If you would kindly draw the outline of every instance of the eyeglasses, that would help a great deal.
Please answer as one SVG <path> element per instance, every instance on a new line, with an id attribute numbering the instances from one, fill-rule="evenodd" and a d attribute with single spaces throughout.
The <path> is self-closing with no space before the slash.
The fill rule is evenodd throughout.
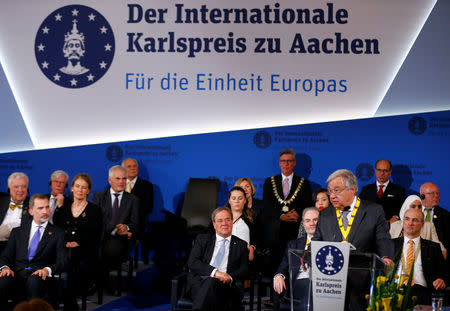
<path id="1" fill-rule="evenodd" d="M 410 221 L 416 224 L 417 223 L 421 223 L 422 221 L 416 218 L 412 218 L 406 217 L 405 216 L 404 221 Z"/>
<path id="2" fill-rule="evenodd" d="M 341 194 L 344 190 L 348 190 L 344 188 L 345 189 L 328 189 L 327 192 L 328 195 L 336 194 L 337 195 Z"/>
<path id="3" fill-rule="evenodd" d="M 423 194 L 427 195 L 438 196 L 439 195 L 439 191 L 434 191 L 436 192 L 426 192 Z"/>
<path id="4" fill-rule="evenodd" d="M 287 163 L 291 164 L 292 163 L 296 161 L 294 160 L 279 160 L 279 162 L 284 164 Z"/>
<path id="5" fill-rule="evenodd" d="M 380 169 L 376 168 L 375 170 L 379 172 L 387 173 L 391 171 L 387 169 Z"/>

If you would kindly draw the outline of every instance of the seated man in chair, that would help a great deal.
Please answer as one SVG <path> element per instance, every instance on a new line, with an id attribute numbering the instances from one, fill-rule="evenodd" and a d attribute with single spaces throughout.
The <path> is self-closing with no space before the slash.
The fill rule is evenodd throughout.
<path id="1" fill-rule="evenodd" d="M 246 277 L 248 272 L 248 254 L 247 243 L 231 234 L 233 224 L 231 211 L 226 207 L 221 207 L 214 210 L 211 217 L 213 222 L 215 233 L 201 234 L 196 239 L 188 260 L 188 266 L 190 271 L 188 277 L 188 291 L 190 291 L 193 302 L 193 310 L 240 310 L 241 302 L 241 296 L 238 290 L 235 286 L 235 282 Z"/>
<path id="2" fill-rule="evenodd" d="M 49 222 L 50 211 L 48 197 L 42 194 L 35 194 L 30 198 L 29 212 L 33 220 L 13 229 L 6 248 L 0 257 L 0 310 L 7 310 L 6 305 L 8 299 L 14 298 L 15 293 L 22 293 L 25 297 L 17 297 L 20 298 L 46 298 L 49 293 L 47 289 L 49 277 L 61 272 L 65 264 L 64 235 L 63 231 Z"/>

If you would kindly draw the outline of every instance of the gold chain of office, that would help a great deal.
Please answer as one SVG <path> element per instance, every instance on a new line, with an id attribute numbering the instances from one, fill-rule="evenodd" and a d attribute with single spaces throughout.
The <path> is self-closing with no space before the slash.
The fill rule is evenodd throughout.
<path id="1" fill-rule="evenodd" d="M 289 205 L 294 201 L 302 187 L 304 182 L 304 178 L 301 178 L 301 179 L 296 189 L 293 194 L 289 200 L 283 200 L 280 196 L 277 189 L 274 176 L 272 176 L 271 179 L 272 186 L 274 194 L 277 200 L 280 204 L 283 204 L 282 211 L 287 213 L 288 209 L 287 205 Z"/>

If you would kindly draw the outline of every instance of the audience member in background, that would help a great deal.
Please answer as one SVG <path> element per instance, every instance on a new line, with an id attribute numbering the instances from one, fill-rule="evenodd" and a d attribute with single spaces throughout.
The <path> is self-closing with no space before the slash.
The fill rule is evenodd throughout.
<path id="1" fill-rule="evenodd" d="M 403 222 L 404 216 L 406 211 L 410 209 L 417 209 L 422 210 L 422 204 L 420 198 L 416 195 L 409 195 L 406 199 L 402 206 L 399 215 L 401 219 L 391 224 L 390 233 L 392 239 L 396 238 L 404 236 L 403 228 L 404 226 Z M 443 244 L 439 241 L 434 224 L 431 222 L 425 222 L 420 235 L 421 238 L 433 241 L 440 244 L 441 249 L 445 259 L 447 256 L 447 252 Z"/>
<path id="2" fill-rule="evenodd" d="M 61 229 L 49 223 L 48 220 L 50 213 L 49 202 L 47 196 L 42 194 L 34 194 L 30 200 L 29 212 L 33 220 L 13 229 L 6 248 L 0 257 L 0 310 L 7 310 L 6 305 L 8 299 L 15 298 L 46 298 L 48 295 L 47 288 L 50 277 L 59 274 L 63 270 L 65 265 L 64 234 Z"/>
<path id="3" fill-rule="evenodd" d="M 8 178 L 8 187 L 9 195 L 1 196 L 0 199 L 0 254 L 6 246 L 6 242 L 9 238 L 12 229 L 21 225 L 21 223 L 32 220 L 28 213 L 29 198 L 27 197 L 28 191 L 28 184 L 29 182 L 28 177 L 25 173 L 19 172 L 13 172 Z"/>
<path id="4" fill-rule="evenodd" d="M 65 233 L 65 244 L 70 261 L 68 268 L 67 266 L 68 276 L 67 293 L 73 295 L 67 299 L 74 301 L 71 297 L 75 297 L 76 291 L 86 291 L 93 280 L 97 266 L 98 255 L 98 251 L 100 244 L 100 238 L 102 226 L 102 215 L 99 207 L 87 201 L 87 197 L 90 192 L 92 187 L 92 183 L 89 175 L 83 173 L 75 176 L 72 181 L 71 188 L 74 200 L 72 204 L 63 206 L 55 215 L 54 224 L 63 229 Z"/>
<path id="5" fill-rule="evenodd" d="M 432 222 L 435 226 L 437 234 L 439 239 L 448 251 L 450 247 L 450 212 L 439 206 L 438 206 L 440 198 L 439 190 L 437 186 L 430 182 L 428 182 L 423 184 L 420 188 L 420 195 L 422 199 L 422 210 L 425 216 L 425 222 Z"/>
<path id="6" fill-rule="evenodd" d="M 248 208 L 255 212 L 256 214 L 261 215 L 261 214 L 263 210 L 263 201 L 255 198 L 254 197 L 256 190 L 250 178 L 246 177 L 242 177 L 237 180 L 234 186 L 239 186 L 244 189 L 246 195 Z"/>
<path id="7" fill-rule="evenodd" d="M 323 188 L 318 188 L 320 189 L 316 189 L 313 193 L 312 196 L 315 207 L 321 210 L 328 207 L 330 205 L 330 201 L 329 196 L 327 192 L 327 189 Z"/>
<path id="8" fill-rule="evenodd" d="M 110 189 L 94 193 L 93 199 L 93 203 L 101 208 L 103 221 L 102 246 L 102 260 L 104 265 L 105 271 L 119 266 L 121 262 L 125 260 L 128 253 L 133 244 L 131 240 L 137 232 L 139 217 L 139 199 L 133 195 L 125 191 L 127 178 L 127 170 L 121 166 L 117 165 L 109 168 L 108 180 L 110 184 Z"/>
<path id="9" fill-rule="evenodd" d="M 247 278 L 248 271 L 248 256 L 247 243 L 232 234 L 233 222 L 233 216 L 230 210 L 226 207 L 220 207 L 214 210 L 211 217 L 215 231 L 215 233 L 201 234 L 197 236 L 188 260 L 188 266 L 189 270 L 187 288 L 190 293 L 193 300 L 193 310 L 213 310 L 218 311 L 241 310 L 241 296 L 239 291 L 235 285 L 238 280 Z"/>
<path id="10" fill-rule="evenodd" d="M 144 235 L 148 220 L 148 215 L 152 212 L 153 208 L 153 187 L 152 183 L 139 177 L 138 176 L 139 172 L 138 161 L 132 158 L 127 158 L 122 162 L 122 166 L 127 170 L 127 183 L 125 191 L 134 195 L 138 198 L 140 202 L 139 217 L 139 224 L 138 231 L 135 238 L 144 242 L 142 244 L 142 255 L 144 262 L 148 263 L 148 248 L 147 243 L 142 240 Z"/>
<path id="11" fill-rule="evenodd" d="M 58 212 L 61 207 L 65 205 L 70 206 L 72 200 L 64 196 L 64 192 L 66 188 L 69 181 L 69 175 L 65 172 L 61 170 L 56 170 L 51 174 L 50 178 L 50 182 L 51 192 L 48 196 L 49 198 L 50 210 L 50 214 L 49 223 L 53 223 L 54 214 Z"/>
<path id="12" fill-rule="evenodd" d="M 296 154 L 294 150 L 290 149 L 285 149 L 280 152 L 279 157 L 279 166 L 281 170 L 281 174 L 267 178 L 264 184 L 263 193 L 264 212 L 263 210 L 264 234 L 263 242 L 266 253 L 270 254 L 270 261 L 266 265 L 266 274 L 273 275 L 279 265 L 288 241 L 298 238 L 300 218 L 304 208 L 311 206 L 312 202 L 311 189 L 309 181 L 294 174 L 294 169 L 296 165 Z"/>
<path id="13" fill-rule="evenodd" d="M 392 172 L 392 165 L 390 161 L 385 159 L 379 159 L 375 165 L 376 183 L 364 186 L 359 196 L 361 199 L 377 203 L 383 206 L 386 219 L 389 223 L 396 221 L 400 218 L 398 216 L 402 204 L 406 197 L 404 188 L 399 185 L 392 183 L 389 179 Z"/>
<path id="14" fill-rule="evenodd" d="M 319 217 L 319 209 L 315 207 L 304 208 L 302 215 L 302 224 L 306 231 L 306 235 L 298 239 L 290 241 L 286 247 L 285 254 L 273 279 L 275 293 L 282 294 L 286 289 L 286 282 L 289 277 L 289 249 L 306 250 L 309 246 L 314 235 Z M 309 280 L 310 276 L 307 264 L 303 266 L 293 264 L 296 268 L 295 274 L 296 280 L 293 282 L 294 286 L 293 291 L 295 300 L 302 300 L 302 305 L 306 305 L 307 299 L 309 296 L 308 292 L 309 286 Z"/>
<path id="15" fill-rule="evenodd" d="M 414 208 L 406 211 L 403 220 L 404 236 L 393 240 L 395 248 L 395 255 L 394 260 L 399 263 L 395 271 L 397 275 L 402 276 L 402 275 L 409 276 L 413 266 L 413 277 L 412 296 L 418 296 L 417 304 L 430 305 L 431 301 L 431 293 L 437 290 L 445 290 L 446 271 L 445 262 L 438 244 L 428 240 L 420 238 L 421 231 L 424 223 L 424 216 L 421 210 Z"/>
<path id="16" fill-rule="evenodd" d="M 53 307 L 47 302 L 44 300 L 39 298 L 35 298 L 28 301 L 25 301 L 18 304 L 13 310 L 14 311 L 54 311 Z"/>
<path id="17" fill-rule="evenodd" d="M 229 191 L 228 201 L 226 205 L 231 211 L 233 216 L 233 224 L 232 235 L 236 236 L 248 243 L 247 244 L 249 252 L 249 260 L 253 261 L 254 257 L 254 253 L 258 244 L 258 235 L 256 225 L 256 215 L 247 207 L 247 203 L 246 194 L 243 188 L 236 186 Z"/>

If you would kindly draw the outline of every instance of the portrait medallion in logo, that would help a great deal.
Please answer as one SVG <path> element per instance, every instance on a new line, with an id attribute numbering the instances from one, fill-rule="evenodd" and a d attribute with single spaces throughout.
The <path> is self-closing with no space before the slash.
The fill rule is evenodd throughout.
<path id="1" fill-rule="evenodd" d="M 60 86 L 73 89 L 86 87 L 96 82 L 103 77 L 110 67 L 114 57 L 115 47 L 115 41 L 112 29 L 107 20 L 97 10 L 81 5 L 68 5 L 60 8 L 51 13 L 42 23 L 37 32 L 34 46 L 36 59 L 39 67 L 45 76 L 54 83 Z"/>
<path id="2" fill-rule="evenodd" d="M 370 180 L 374 175 L 374 170 L 373 166 L 369 163 L 361 163 L 357 166 L 356 171 L 356 175 L 359 180 L 366 181 Z"/>
<path id="3" fill-rule="evenodd" d="M 414 117 L 410 119 L 408 123 L 408 128 L 411 133 L 415 135 L 419 135 L 423 134 L 426 130 L 427 126 L 427 123 L 425 119 L 421 117 Z"/>
<path id="4" fill-rule="evenodd" d="M 121 147 L 118 145 L 114 144 L 109 146 L 108 147 L 106 150 L 106 158 L 111 162 L 118 162 L 122 160 L 123 155 L 123 151 Z"/>
<path id="5" fill-rule="evenodd" d="M 328 245 L 321 248 L 317 253 L 315 262 L 317 267 L 323 274 L 330 275 L 334 275 L 341 271 L 343 267 L 344 263 L 344 257 L 341 251 L 337 248 L 331 245 Z"/>
<path id="6" fill-rule="evenodd" d="M 272 139 L 270 134 L 266 131 L 259 131 L 254 135 L 253 140 L 253 141 L 256 147 L 263 149 L 267 148 L 271 145 Z"/>

